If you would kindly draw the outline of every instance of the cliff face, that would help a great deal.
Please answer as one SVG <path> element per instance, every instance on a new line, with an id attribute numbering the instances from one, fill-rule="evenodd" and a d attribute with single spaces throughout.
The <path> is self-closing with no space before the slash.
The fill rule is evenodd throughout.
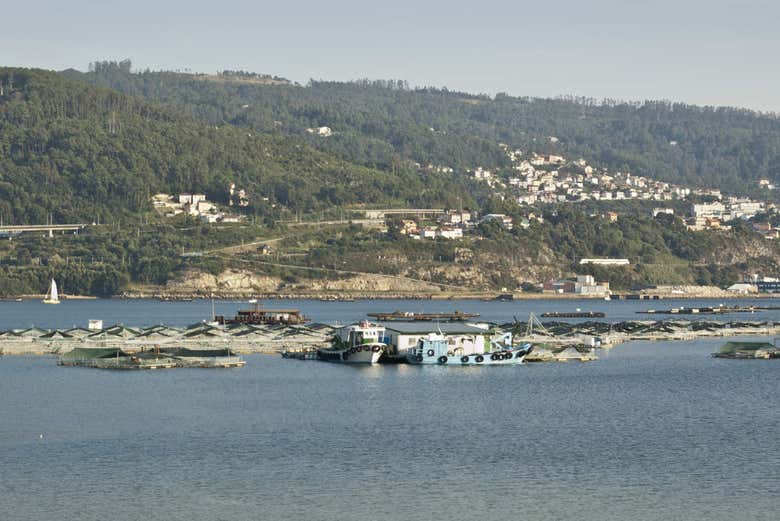
<path id="1" fill-rule="evenodd" d="M 281 278 L 258 274 L 245 270 L 228 269 L 217 276 L 194 269 L 189 269 L 167 283 L 163 290 L 167 294 L 194 294 L 207 295 L 213 293 L 221 295 L 245 295 L 269 293 L 346 292 L 368 293 L 399 292 L 435 292 L 440 291 L 438 286 L 421 281 L 412 280 L 407 278 L 370 274 L 329 280 L 317 279 L 304 279 L 294 283 L 284 282 Z"/>
<path id="2" fill-rule="evenodd" d="M 758 237 L 739 235 L 731 235 L 729 242 L 721 247 L 717 247 L 703 253 L 700 259 L 701 263 L 724 265 L 747 263 L 753 262 L 759 259 L 772 262 L 776 264 L 780 261 L 775 242 Z"/>
<path id="3" fill-rule="evenodd" d="M 166 293 L 197 294 L 222 293 L 230 294 L 234 293 L 239 294 L 276 292 L 282 284 L 281 278 L 260 275 L 244 270 L 227 270 L 216 276 L 202 271 L 192 269 L 185 271 L 175 278 L 169 281 L 164 288 Z"/>

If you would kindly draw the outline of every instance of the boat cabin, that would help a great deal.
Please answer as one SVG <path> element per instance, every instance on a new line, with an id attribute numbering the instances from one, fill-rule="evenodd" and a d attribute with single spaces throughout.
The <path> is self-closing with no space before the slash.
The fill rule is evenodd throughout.
<path id="1" fill-rule="evenodd" d="M 451 348 L 445 335 L 438 333 L 431 333 L 426 336 L 419 339 L 416 345 L 408 349 L 408 353 L 414 356 L 418 355 L 438 358 L 442 356 L 451 356 L 452 352 Z"/>
<path id="2" fill-rule="evenodd" d="M 357 324 L 348 325 L 338 329 L 336 336 L 337 342 L 344 347 L 354 347 L 367 344 L 382 343 L 387 344 L 389 340 L 386 335 L 386 330 L 384 326 L 377 325 L 367 321 L 363 321 Z"/>
<path id="3" fill-rule="evenodd" d="M 449 346 L 449 350 L 462 354 L 483 353 L 490 349 L 489 344 L 490 332 L 485 328 L 460 322 L 452 323 L 439 323 L 435 324 L 414 322 L 395 322 L 386 324 L 387 334 L 389 340 L 388 344 L 392 346 L 387 354 L 392 357 L 404 357 L 408 349 L 416 346 L 421 339 L 429 338 L 430 333 L 435 332 L 441 334 Z"/>

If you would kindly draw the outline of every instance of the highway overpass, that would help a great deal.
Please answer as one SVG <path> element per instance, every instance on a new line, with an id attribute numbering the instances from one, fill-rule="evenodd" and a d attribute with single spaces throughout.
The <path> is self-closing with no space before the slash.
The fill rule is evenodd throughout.
<path id="1" fill-rule="evenodd" d="M 0 226 L 0 235 L 15 235 L 27 232 L 40 232 L 47 233 L 49 237 L 53 236 L 55 232 L 59 232 L 63 233 L 68 232 L 77 232 L 83 229 L 88 225 L 85 224 L 50 224 L 46 225 L 4 225 Z"/>

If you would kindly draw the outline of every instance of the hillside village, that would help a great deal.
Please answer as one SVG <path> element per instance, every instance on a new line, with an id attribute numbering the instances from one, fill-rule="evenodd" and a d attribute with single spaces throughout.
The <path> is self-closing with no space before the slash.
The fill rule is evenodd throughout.
<path id="1" fill-rule="evenodd" d="M 747 197 L 725 196 L 717 189 L 690 188 L 622 172 L 611 173 L 606 169 L 593 166 L 583 159 L 570 160 L 560 155 L 525 154 L 504 144 L 499 144 L 513 165 L 509 171 L 491 171 L 482 167 L 473 168 L 470 174 L 476 182 L 487 184 L 500 199 L 513 201 L 523 206 L 532 206 L 557 203 L 562 204 L 589 201 L 609 202 L 634 200 L 647 201 L 682 201 L 694 198 L 712 201 L 691 204 L 688 215 L 679 216 L 691 231 L 714 229 L 730 230 L 725 223 L 734 219 L 748 220 L 762 214 L 778 214 L 777 205 L 754 200 Z M 777 239 L 780 235 L 780 230 L 764 222 L 754 224 L 754 229 L 769 239 Z M 653 211 L 653 217 L 663 214 L 674 215 L 674 208 L 656 207 Z M 772 190 L 776 188 L 767 179 L 761 179 L 758 184 L 761 189 Z M 609 210 L 603 215 L 613 222 L 618 218 L 618 214 Z"/>
<path id="2" fill-rule="evenodd" d="M 157 212 L 166 217 L 173 217 L 183 214 L 196 218 L 206 223 L 239 223 L 245 220 L 244 216 L 229 212 L 219 208 L 217 204 L 208 200 L 206 194 L 188 193 L 181 193 L 177 195 L 172 195 L 164 193 L 158 193 L 151 197 L 153 207 Z M 246 207 L 250 204 L 245 190 L 236 188 L 236 183 L 231 183 L 228 190 L 230 207 Z"/>

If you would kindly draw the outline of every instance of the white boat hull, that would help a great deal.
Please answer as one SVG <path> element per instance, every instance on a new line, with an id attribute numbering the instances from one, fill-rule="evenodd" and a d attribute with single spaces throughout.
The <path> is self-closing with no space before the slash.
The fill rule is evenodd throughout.
<path id="1" fill-rule="evenodd" d="M 374 364 L 378 363 L 384 351 L 384 346 L 374 344 L 340 349 L 322 349 L 318 350 L 318 359 L 325 361 L 350 364 Z"/>

